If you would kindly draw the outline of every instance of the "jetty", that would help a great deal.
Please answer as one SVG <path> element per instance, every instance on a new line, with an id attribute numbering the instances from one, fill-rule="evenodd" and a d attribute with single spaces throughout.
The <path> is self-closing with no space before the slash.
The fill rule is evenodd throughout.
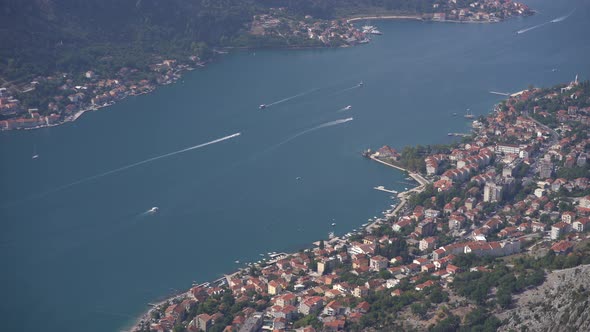
<path id="1" fill-rule="evenodd" d="M 508 93 L 493 91 L 489 91 L 489 93 L 499 95 L 505 96 L 509 96 L 512 94 Z"/>
<path id="2" fill-rule="evenodd" d="M 377 158 L 373 155 L 367 155 L 370 159 L 380 163 L 389 167 L 395 168 L 401 171 L 409 173 L 407 174 L 422 186 L 424 186 L 430 182 L 427 180 L 421 175 L 417 173 L 409 171 L 404 168 L 381 160 Z"/>
<path id="3" fill-rule="evenodd" d="M 412 172 L 404 168 L 399 166 L 379 159 L 373 154 L 367 151 L 363 155 L 373 160 L 389 167 L 395 168 L 402 171 L 407 172 L 409 176 L 417 182 L 418 182 L 419 186 L 413 188 L 399 193 L 397 193 L 397 197 L 400 201 L 396 206 L 394 210 L 387 214 L 392 217 L 396 215 L 399 211 L 403 209 L 407 203 L 408 200 L 412 194 L 422 192 L 425 188 L 430 182 L 426 179 L 420 174 L 415 172 Z M 380 186 L 373 189 L 389 192 L 391 191 L 384 190 L 383 186 Z M 378 189 L 380 187 L 383 189 Z"/>
<path id="4" fill-rule="evenodd" d="M 393 194 L 398 194 L 398 192 L 394 190 L 388 189 L 387 189 L 383 186 L 375 186 L 377 187 L 372 188 L 376 190 L 385 192 Z"/>

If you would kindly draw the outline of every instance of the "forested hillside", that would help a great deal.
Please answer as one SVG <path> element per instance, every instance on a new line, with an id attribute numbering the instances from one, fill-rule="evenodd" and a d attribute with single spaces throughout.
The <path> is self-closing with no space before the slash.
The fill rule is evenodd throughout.
<path id="1" fill-rule="evenodd" d="M 373 12 L 380 10 L 396 10 L 402 12 L 425 12 L 431 9 L 433 0 L 165 0 L 5 0 L 0 3 L 0 76 L 8 80 L 26 78 L 38 74 L 47 74 L 57 71 L 74 72 L 84 70 L 91 64 L 96 67 L 115 68 L 131 64 L 135 67 L 146 65 L 150 54 L 174 55 L 206 52 L 204 45 L 231 45 L 234 37 L 247 30 L 254 14 L 263 13 L 270 7 L 285 7 L 293 15 L 311 15 L 318 18 L 334 18 L 346 14 Z"/>
<path id="2" fill-rule="evenodd" d="M 87 68 L 89 62 L 105 56 L 115 57 L 116 61 L 137 63 L 146 60 L 145 53 L 156 53 L 195 52 L 200 46 L 198 42 L 214 44 L 237 34 L 251 19 L 256 7 L 252 0 L 92 0 L 6 0 L 0 3 L 0 24 L 2 49 L 0 47 L 0 75 L 14 78 L 22 75 L 23 66 L 28 67 L 27 72 L 45 73 L 57 70 L 70 71 Z"/>

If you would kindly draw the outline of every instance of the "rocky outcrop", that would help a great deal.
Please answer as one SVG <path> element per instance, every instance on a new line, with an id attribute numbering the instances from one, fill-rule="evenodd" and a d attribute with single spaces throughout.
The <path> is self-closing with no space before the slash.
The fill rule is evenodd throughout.
<path id="1" fill-rule="evenodd" d="M 517 296 L 513 308 L 497 315 L 505 324 L 498 330 L 503 331 L 545 331 L 549 332 L 568 331 L 590 331 L 590 265 L 583 265 L 578 267 L 562 270 L 554 271 L 548 274 L 545 282 L 540 286 L 534 289 L 526 291 Z"/>

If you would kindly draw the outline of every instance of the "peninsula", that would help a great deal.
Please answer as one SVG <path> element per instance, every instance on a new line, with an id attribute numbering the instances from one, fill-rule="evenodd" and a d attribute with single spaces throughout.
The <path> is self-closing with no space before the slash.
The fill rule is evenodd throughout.
<path id="1" fill-rule="evenodd" d="M 363 154 L 371 160 L 406 171 L 420 186 L 398 195 L 402 202 L 364 226 L 362 230 L 338 237 L 333 234 L 296 253 L 271 253 L 268 257 L 213 282 L 194 286 L 189 290 L 153 306 L 133 327 L 133 331 L 255 331 L 262 329 L 285 331 L 429 330 L 433 331 L 480 330 L 519 329 L 540 323 L 546 328 L 582 329 L 590 324 L 589 316 L 556 309 L 533 289 L 540 286 L 547 292 L 557 292 L 555 284 L 557 277 L 571 284 L 577 266 L 590 264 L 590 166 L 588 159 L 590 144 L 590 81 L 578 82 L 577 78 L 572 82 L 548 88 L 532 88 L 513 95 L 497 105 L 492 113 L 473 121 L 473 133 L 455 144 L 407 147 L 400 152 L 388 146 Z M 549 308 L 552 322 L 539 315 L 520 316 L 526 309 L 514 305 L 525 300 L 530 291 L 537 299 L 535 308 Z M 583 308 L 579 299 L 588 299 L 588 289 L 580 287 L 572 290 L 570 297 L 561 297 L 565 308 Z M 548 274 L 552 284 L 544 283 Z"/>
<path id="2" fill-rule="evenodd" d="M 482 23 L 497 22 L 511 17 L 530 15 L 534 13 L 525 5 L 517 2 L 488 0 L 460 2 L 452 0 L 437 1 L 421 0 L 410 4 L 387 1 L 380 7 L 375 7 L 371 1 L 339 1 L 335 4 L 326 0 L 285 2 L 279 5 L 262 0 L 229 1 L 217 6 L 206 1 L 157 3 L 153 1 L 90 1 L 74 5 L 66 1 L 46 1 L 43 5 L 31 0 L 0 4 L 0 28 L 15 33 L 4 42 L 0 54 L 0 130 L 31 129 L 52 126 L 76 120 L 85 112 L 108 106 L 124 98 L 151 92 L 158 86 L 177 82 L 184 72 L 201 67 L 231 49 L 267 48 L 342 47 L 367 43 L 374 34 L 380 34 L 374 29 L 361 29 L 351 22 L 367 19 L 414 19 L 434 21 L 478 22 Z M 164 14 L 171 12 L 178 13 L 174 17 Z M 29 20 L 17 20 L 20 16 Z"/>

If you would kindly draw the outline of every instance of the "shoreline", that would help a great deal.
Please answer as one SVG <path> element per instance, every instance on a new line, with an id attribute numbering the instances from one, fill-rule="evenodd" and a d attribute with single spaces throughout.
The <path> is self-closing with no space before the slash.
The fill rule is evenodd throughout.
<path id="1" fill-rule="evenodd" d="M 399 192 L 396 197 L 400 200 L 385 218 L 395 216 L 407 203 L 408 198 L 411 193 L 421 193 L 430 181 L 426 180 L 421 174 L 410 171 L 400 166 L 389 163 L 379 159 L 371 155 L 369 159 L 402 172 L 408 173 L 419 185 L 407 190 Z M 125 328 L 120 331 L 135 332 L 139 331 L 142 323 L 149 321 L 152 313 L 159 307 L 171 301 L 179 300 L 189 296 L 190 289 L 166 298 L 155 303 L 147 303 L 151 308 L 144 312 L 135 319 L 133 324 L 129 328 Z M 205 281 L 199 285 L 207 285 L 217 282 L 222 279 L 227 279 L 233 276 L 251 268 L 251 266 L 259 266 L 263 264 L 273 264 L 277 262 L 274 258 L 260 263 L 255 262 L 245 267 L 239 268 L 228 274 L 224 274 L 222 277 L 212 281 Z M 363 226 L 356 232 L 351 231 L 348 233 L 372 232 L 372 229 L 381 226 L 383 216 L 374 219 L 364 226 Z M 346 235 L 334 236 L 331 240 L 343 238 L 342 237 Z M 281 253 L 281 255 L 291 256 L 294 253 Z"/>
<path id="2" fill-rule="evenodd" d="M 413 15 L 375 15 L 371 16 L 365 16 L 353 17 L 345 20 L 348 23 L 365 20 L 413 20 L 424 21 L 424 20 L 421 16 Z"/>
<path id="3" fill-rule="evenodd" d="M 389 167 L 405 172 L 416 181 L 420 185 L 411 189 L 398 193 L 397 197 L 401 200 L 396 206 L 391 213 L 392 216 L 394 216 L 404 207 L 407 202 L 409 195 L 413 193 L 421 193 L 430 182 L 431 181 L 426 180 L 423 176 L 418 173 L 411 172 L 403 167 L 386 162 L 377 158 L 373 154 L 368 158 Z"/>
<path id="4" fill-rule="evenodd" d="M 40 125 L 32 127 L 10 128 L 0 128 L 0 132 L 5 131 L 30 130 L 54 127 L 78 120 L 85 112 L 98 110 L 115 104 L 125 99 L 130 96 L 138 96 L 152 93 L 161 86 L 168 85 L 175 83 L 188 71 L 192 71 L 197 68 L 191 67 L 179 69 L 171 80 L 163 83 L 157 84 L 147 91 L 135 93 L 128 93 L 123 96 L 104 105 L 89 105 L 77 111 L 73 114 L 65 117 L 59 121 L 52 123 L 48 123 Z M 383 15 L 375 14 L 346 18 L 341 18 L 349 23 L 365 20 L 409 20 L 425 22 L 442 23 L 475 24 L 489 24 L 502 22 L 504 19 L 480 21 L 446 20 L 436 20 L 417 15 Z M 246 46 L 240 47 L 221 47 L 221 49 L 228 50 L 236 50 L 240 51 L 261 49 L 280 50 L 303 50 L 329 48 L 345 48 L 362 45 L 363 43 L 352 45 L 328 46 L 296 46 L 272 47 L 250 47 Z M 202 69 L 208 62 L 202 62 L 196 65 Z M 218 56 L 229 52 L 217 52 Z M 212 58 L 208 63 L 213 61 Z"/>
<path id="5" fill-rule="evenodd" d="M 148 89 L 138 92 L 127 92 L 119 97 L 101 105 L 91 104 L 85 106 L 79 109 L 72 114 L 65 116 L 57 122 L 43 124 L 31 127 L 11 128 L 10 129 L 0 128 L 0 132 L 18 131 L 23 130 L 25 131 L 39 129 L 54 127 L 66 124 L 78 120 L 84 113 L 92 111 L 97 111 L 100 109 L 112 106 L 130 97 L 137 97 L 155 92 L 158 88 L 178 82 L 186 72 L 194 71 L 197 68 L 189 67 L 179 69 L 171 80 L 161 83 L 155 84 Z M 200 68 L 204 68 L 206 64 L 197 65 Z"/>
<path id="6" fill-rule="evenodd" d="M 409 20 L 426 22 L 441 23 L 457 23 L 464 24 L 462 23 L 471 24 L 486 24 L 499 23 L 503 21 L 503 20 L 472 21 L 462 20 L 437 20 L 424 18 L 423 16 L 413 15 L 374 15 L 372 16 L 365 16 L 353 17 L 345 20 L 348 23 L 365 20 Z"/>

